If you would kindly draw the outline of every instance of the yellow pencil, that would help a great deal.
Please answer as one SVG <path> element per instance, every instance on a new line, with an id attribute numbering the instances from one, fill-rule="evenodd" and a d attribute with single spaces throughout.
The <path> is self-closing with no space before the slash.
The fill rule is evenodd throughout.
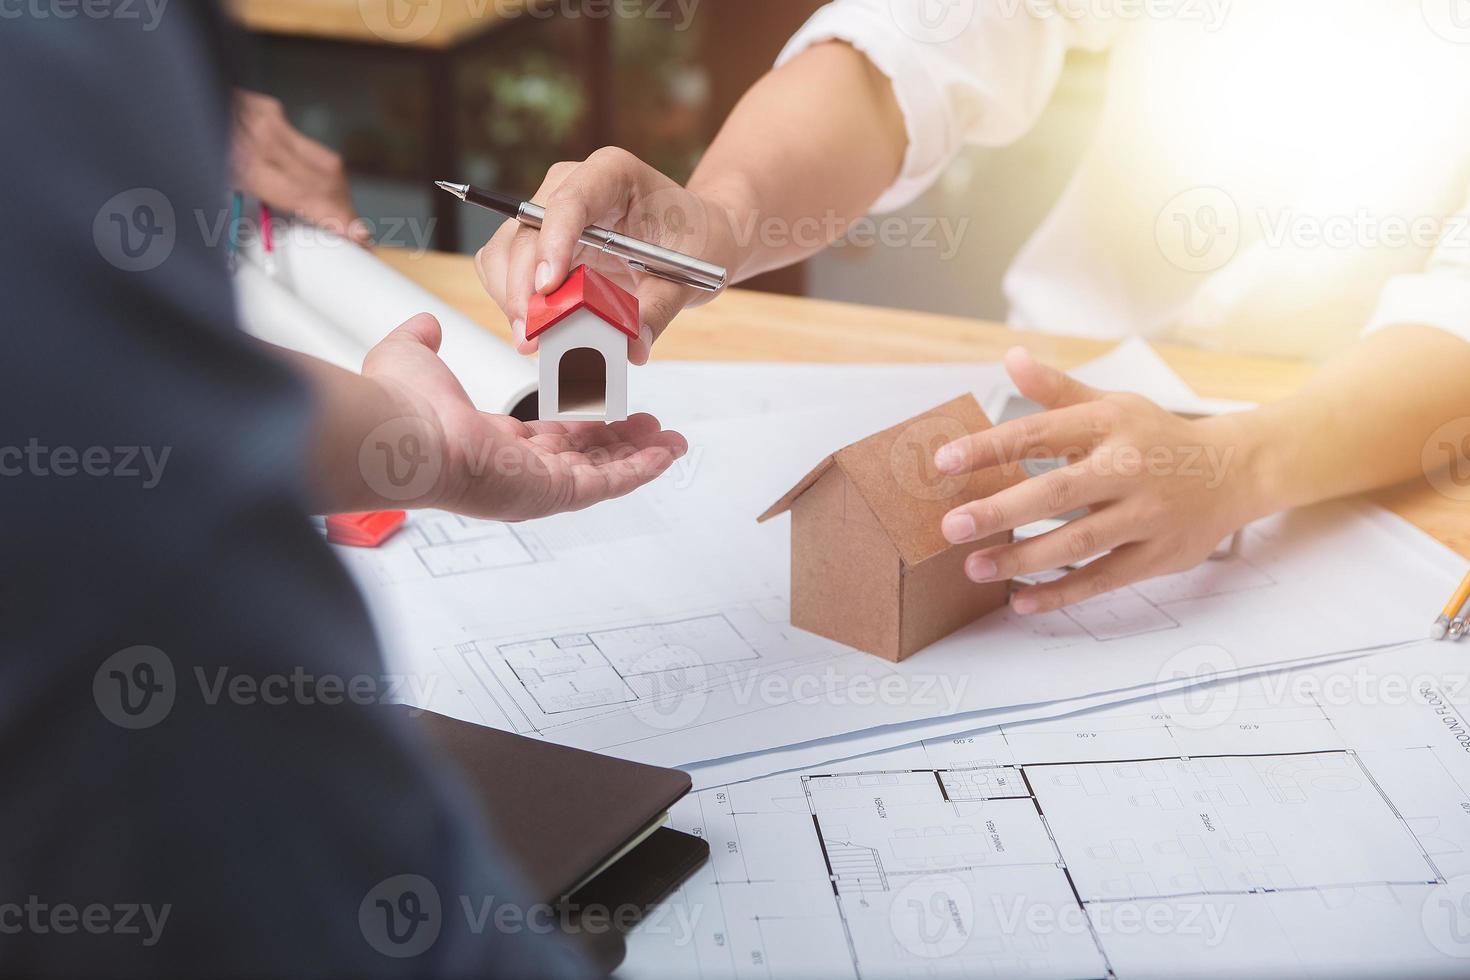
<path id="1" fill-rule="evenodd" d="M 1453 620 L 1459 616 L 1462 609 L 1470 598 L 1470 572 L 1468 572 L 1434 624 L 1431 630 L 1431 637 L 1437 641 L 1446 638 Z"/>

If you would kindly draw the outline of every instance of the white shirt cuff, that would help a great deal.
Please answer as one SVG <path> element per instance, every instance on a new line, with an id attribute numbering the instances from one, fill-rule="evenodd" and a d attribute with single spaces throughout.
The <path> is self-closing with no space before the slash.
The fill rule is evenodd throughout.
<path id="1" fill-rule="evenodd" d="M 1362 333 L 1366 335 L 1397 325 L 1424 325 L 1438 328 L 1470 342 L 1470 278 L 1442 273 L 1427 272 L 1418 274 L 1400 275 L 1389 280 L 1382 292 L 1377 310 Z"/>
<path id="2" fill-rule="evenodd" d="M 899 179 L 883 193 L 871 209 L 875 213 L 893 211 L 914 201 L 934 184 L 950 160 L 956 139 L 942 107 L 945 101 L 910 45 L 895 37 L 896 25 L 870 9 L 846 7 L 840 10 L 830 4 L 822 8 L 796 33 L 779 55 L 776 64 L 778 68 L 816 44 L 836 40 L 846 42 L 865 55 L 874 66 L 889 79 L 905 123 L 908 143 Z"/>

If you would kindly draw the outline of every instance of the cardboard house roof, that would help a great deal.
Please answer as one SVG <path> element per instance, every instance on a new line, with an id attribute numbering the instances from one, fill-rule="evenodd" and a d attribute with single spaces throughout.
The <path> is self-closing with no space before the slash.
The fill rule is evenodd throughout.
<path id="1" fill-rule="evenodd" d="M 564 284 L 549 295 L 533 295 L 528 311 L 527 340 L 532 339 L 547 331 L 554 325 L 582 309 L 586 309 L 636 340 L 639 332 L 639 306 L 637 298 L 601 274 L 583 265 L 573 270 Z"/>
<path id="2" fill-rule="evenodd" d="M 1000 467 L 961 476 L 940 475 L 932 457 L 939 447 L 964 435 L 988 429 L 992 425 L 972 395 L 965 395 L 908 421 L 842 449 L 825 459 L 757 520 L 762 523 L 790 509 L 796 501 L 834 466 L 844 473 L 876 517 L 905 564 L 912 567 L 953 547 L 943 536 L 939 526 L 944 515 L 961 504 L 987 497 L 1024 477 Z"/>

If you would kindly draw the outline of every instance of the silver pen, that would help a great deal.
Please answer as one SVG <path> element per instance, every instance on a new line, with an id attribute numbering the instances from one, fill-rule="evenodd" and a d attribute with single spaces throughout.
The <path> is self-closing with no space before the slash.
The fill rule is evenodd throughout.
<path id="1" fill-rule="evenodd" d="M 584 245 L 626 262 L 632 269 L 690 287 L 714 293 L 725 287 L 728 274 L 725 268 L 685 254 L 596 226 L 584 229 L 579 240 Z M 436 181 L 436 186 L 463 201 L 505 215 L 528 227 L 541 229 L 545 216 L 544 208 L 531 202 L 464 184 Z"/>

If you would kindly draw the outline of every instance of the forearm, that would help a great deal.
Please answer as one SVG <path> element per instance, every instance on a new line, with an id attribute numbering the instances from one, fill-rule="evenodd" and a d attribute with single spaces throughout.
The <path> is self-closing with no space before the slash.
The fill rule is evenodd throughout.
<path id="1" fill-rule="evenodd" d="M 409 509 L 432 506 L 443 488 L 444 455 L 439 434 L 430 413 L 382 383 L 292 351 L 272 347 L 271 353 L 286 360 L 308 383 L 315 401 L 309 456 L 306 462 L 314 509 L 322 513 L 348 513 L 386 509 Z"/>
<path id="2" fill-rule="evenodd" d="M 1404 326 L 1376 333 L 1327 363 L 1299 393 L 1284 401 L 1264 407 L 1242 418 L 1246 441 L 1258 448 L 1250 456 L 1263 514 L 1375 489 L 1423 474 L 1425 443 L 1439 427 L 1456 418 L 1470 417 L 1470 343 L 1431 327 Z"/>
<path id="3" fill-rule="evenodd" d="M 725 256 L 737 280 L 795 262 L 821 250 L 842 234 L 848 224 L 863 215 L 899 174 L 907 144 L 906 127 L 888 80 L 859 52 L 845 43 L 831 42 L 811 48 L 757 82 L 737 105 L 691 179 L 690 190 L 721 205 L 731 217 Z"/>

